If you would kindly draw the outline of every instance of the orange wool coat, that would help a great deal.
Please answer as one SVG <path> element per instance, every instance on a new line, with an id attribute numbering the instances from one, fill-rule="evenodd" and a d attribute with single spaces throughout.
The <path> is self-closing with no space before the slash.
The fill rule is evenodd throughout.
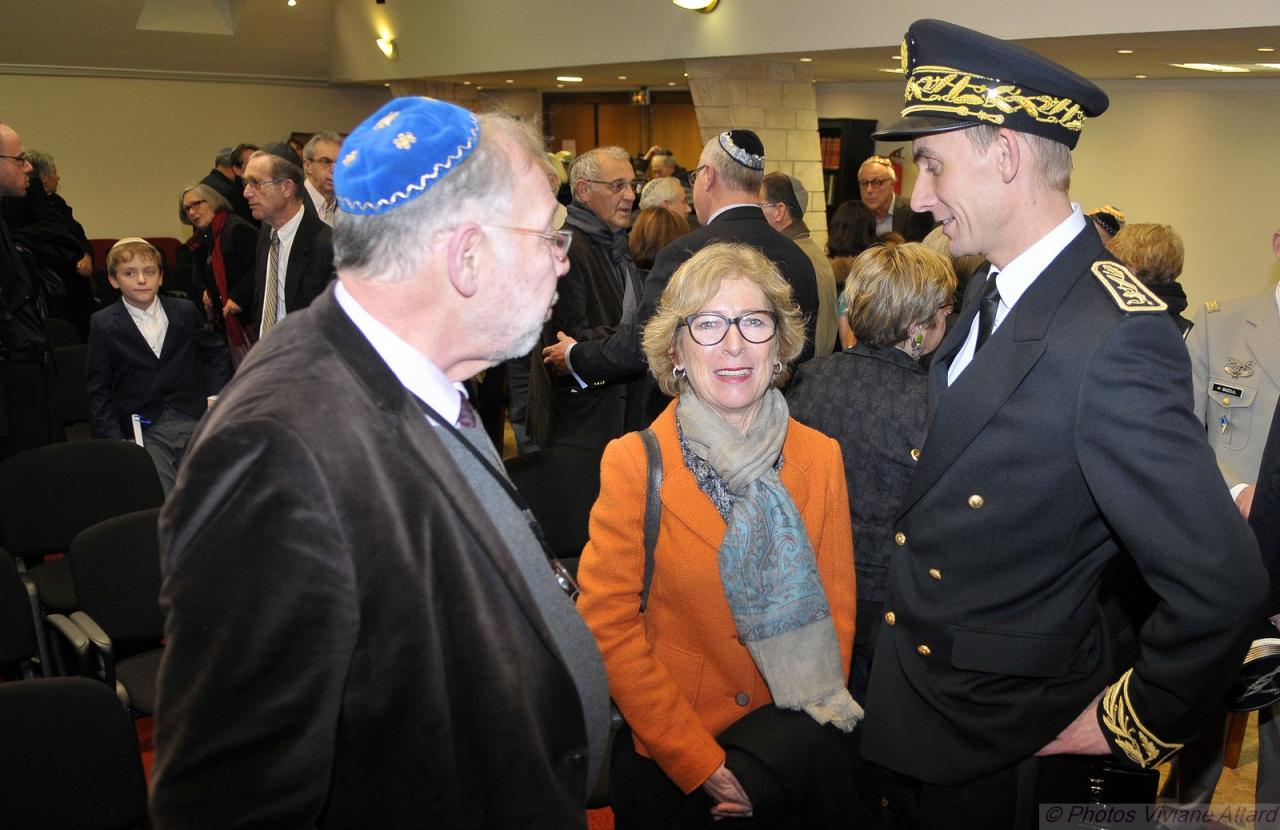
<path id="1" fill-rule="evenodd" d="M 746 647 L 739 642 L 718 571 L 717 556 L 726 525 L 683 461 L 678 442 L 674 402 L 652 425 L 662 451 L 664 475 L 661 491 L 662 515 L 648 606 L 643 616 L 638 611 L 643 578 L 643 526 L 647 465 L 641 437 L 634 432 L 608 444 L 602 460 L 600 495 L 590 515 L 590 538 L 579 564 L 580 612 L 595 636 L 604 659 L 611 694 L 632 729 L 638 753 L 654 760 L 686 794 L 698 788 L 723 762 L 726 754 L 713 737 L 750 711 L 771 702 L 771 696 Z M 805 522 L 834 622 L 846 676 L 850 664 L 855 614 L 855 571 L 849 510 L 840 447 L 834 440 L 791 419 L 782 453 L 781 479 Z"/>

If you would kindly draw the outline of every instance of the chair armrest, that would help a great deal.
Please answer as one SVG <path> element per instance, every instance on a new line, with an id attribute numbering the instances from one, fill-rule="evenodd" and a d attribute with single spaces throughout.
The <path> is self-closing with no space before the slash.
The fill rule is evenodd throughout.
<path id="1" fill-rule="evenodd" d="M 57 673 L 65 677 L 70 675 L 86 677 L 91 676 L 89 665 L 89 655 L 92 647 L 88 636 L 64 614 L 51 614 L 44 618 L 47 625 L 57 634 L 61 636 L 63 642 L 69 647 L 76 657 L 76 669 L 74 673 L 68 672 L 61 658 L 63 651 L 55 646 L 55 653 L 58 657 Z M 47 673 L 46 676 L 53 676 Z"/>
<path id="2" fill-rule="evenodd" d="M 29 609 L 33 619 L 38 653 L 41 664 L 41 672 L 46 677 L 51 677 L 53 668 L 50 662 L 50 654 L 44 627 L 40 622 L 42 618 L 42 611 L 37 588 L 33 580 L 24 571 L 19 573 L 19 577 L 27 594 Z"/>
<path id="3" fill-rule="evenodd" d="M 117 681 L 115 667 L 114 648 L 110 637 L 90 615 L 83 611 L 77 611 L 70 614 L 70 619 L 85 635 L 97 653 L 101 662 L 102 678 L 108 685 L 114 688 Z"/>

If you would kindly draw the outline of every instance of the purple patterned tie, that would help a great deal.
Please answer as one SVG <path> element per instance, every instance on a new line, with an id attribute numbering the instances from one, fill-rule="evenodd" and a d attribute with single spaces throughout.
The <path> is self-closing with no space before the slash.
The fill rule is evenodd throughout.
<path id="1" fill-rule="evenodd" d="M 457 426 L 464 429 L 474 428 L 477 423 L 476 413 L 467 396 L 464 392 L 459 391 L 461 404 L 457 421 Z"/>

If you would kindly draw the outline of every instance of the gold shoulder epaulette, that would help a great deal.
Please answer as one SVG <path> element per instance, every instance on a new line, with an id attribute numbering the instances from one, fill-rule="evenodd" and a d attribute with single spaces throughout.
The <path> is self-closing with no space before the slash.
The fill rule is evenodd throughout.
<path id="1" fill-rule="evenodd" d="M 1091 269 L 1093 274 L 1106 289 L 1119 308 L 1125 312 L 1166 312 L 1168 305 L 1152 292 L 1125 267 L 1119 263 L 1111 261 L 1095 262 Z"/>
<path id="2" fill-rule="evenodd" d="M 1150 769 L 1162 763 L 1182 748 L 1182 744 L 1162 741 L 1143 724 L 1134 710 L 1129 695 L 1129 683 L 1133 673 L 1131 668 L 1116 682 L 1107 689 L 1102 701 L 1102 725 L 1110 734 L 1111 740 L 1132 762 L 1145 769 Z"/>
<path id="3" fill-rule="evenodd" d="M 1216 300 L 1210 300 L 1205 303 L 1206 312 L 1209 313 L 1218 312 L 1220 309 L 1220 303 Z"/>

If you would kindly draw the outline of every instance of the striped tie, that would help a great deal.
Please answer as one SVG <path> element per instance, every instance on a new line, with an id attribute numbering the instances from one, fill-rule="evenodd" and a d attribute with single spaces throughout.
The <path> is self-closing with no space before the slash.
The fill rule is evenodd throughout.
<path id="1" fill-rule="evenodd" d="M 259 327 L 259 338 L 264 337 L 267 333 L 276 323 L 278 303 L 278 276 L 280 240 L 277 232 L 273 229 L 271 235 L 267 273 L 264 294 L 262 318 Z"/>

